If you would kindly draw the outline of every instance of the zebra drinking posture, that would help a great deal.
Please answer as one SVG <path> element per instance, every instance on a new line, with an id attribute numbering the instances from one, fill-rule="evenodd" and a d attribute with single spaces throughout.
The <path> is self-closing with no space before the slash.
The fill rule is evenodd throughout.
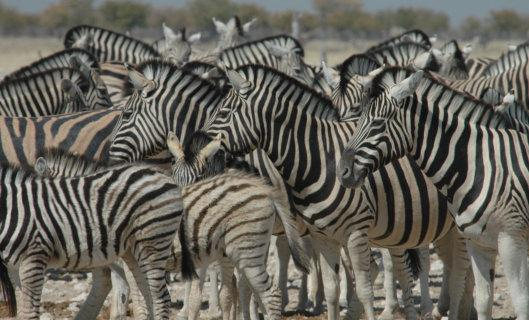
<path id="1" fill-rule="evenodd" d="M 509 122 L 490 107 L 445 85 L 441 82 L 420 72 L 412 74 L 406 70 L 391 68 L 374 77 L 371 85 L 370 98 L 366 103 L 359 127 L 348 144 L 339 165 L 339 178 L 345 186 L 360 187 L 368 174 L 377 170 L 387 163 L 408 154 L 446 197 L 454 209 L 453 217 L 460 231 L 468 238 L 467 247 L 471 257 L 476 285 L 476 307 L 479 319 L 491 319 L 495 260 L 497 252 L 500 256 L 508 282 L 514 309 L 518 319 L 529 319 L 529 275 L 527 261 L 527 253 L 529 238 L 528 192 L 529 178 L 527 151 L 529 147 L 527 133 L 512 129 Z"/>
<path id="2" fill-rule="evenodd" d="M 0 168 L 0 195 L 4 208 L 0 224 L 0 261 L 19 270 L 22 295 L 21 307 L 16 319 L 39 319 L 41 293 L 44 282 L 44 273 L 47 268 L 63 268 L 69 270 L 82 270 L 105 267 L 121 257 L 126 261 L 140 285 L 143 293 L 148 298 L 148 305 L 153 307 L 152 314 L 157 319 L 167 319 L 169 296 L 165 283 L 165 264 L 170 255 L 170 248 L 183 211 L 180 190 L 172 181 L 170 177 L 146 167 L 125 165 L 108 169 L 92 175 L 74 178 L 41 178 L 26 170 L 4 166 Z"/>
<path id="3" fill-rule="evenodd" d="M 344 144 L 354 131 L 355 123 L 339 121 L 336 111 L 328 100 L 300 83 L 274 70 L 260 66 L 246 66 L 237 72 L 229 71 L 233 87 L 207 133 L 214 135 L 220 132 L 226 137 L 225 148 L 232 154 L 246 154 L 257 148 L 263 149 L 291 188 L 294 206 L 302 215 L 314 235 L 313 241 L 322 255 L 321 259 L 327 305 L 330 319 L 337 319 L 339 248 L 346 243 L 351 256 L 357 284 L 357 293 L 368 318 L 374 319 L 372 303 L 373 296 L 368 274 L 370 257 L 368 241 L 377 245 L 404 249 L 424 245 L 442 237 L 452 226 L 447 213 L 446 202 L 432 185 L 428 185 L 418 170 L 408 160 L 387 167 L 384 174 L 374 175 L 360 192 L 353 192 L 341 186 L 334 170 Z M 408 270 L 399 270 L 398 276 L 403 287 L 408 319 L 417 315 L 410 301 L 409 280 L 404 280 Z M 410 195 L 416 192 L 422 194 L 419 203 L 415 203 Z M 453 288 L 453 297 L 461 297 L 460 288 Z M 405 199 L 398 202 L 394 199 Z"/>

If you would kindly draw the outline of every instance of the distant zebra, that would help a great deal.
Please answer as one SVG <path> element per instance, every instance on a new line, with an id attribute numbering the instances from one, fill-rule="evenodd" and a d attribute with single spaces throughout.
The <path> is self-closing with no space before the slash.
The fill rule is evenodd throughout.
<path id="1" fill-rule="evenodd" d="M 65 48 L 81 48 L 93 54 L 100 62 L 113 61 L 119 61 L 136 64 L 149 59 L 154 59 L 163 57 L 152 46 L 142 41 L 120 33 L 98 27 L 86 25 L 80 25 L 69 29 L 64 38 L 64 44 Z"/>
<path id="2" fill-rule="evenodd" d="M 387 47 L 396 45 L 403 42 L 409 42 L 416 43 L 423 46 L 429 50 L 432 46 L 430 40 L 429 36 L 428 36 L 421 30 L 416 29 L 414 30 L 410 30 L 401 34 L 386 40 L 375 45 L 367 49 L 365 53 L 369 53 L 375 51 L 382 47 Z"/>
<path id="3" fill-rule="evenodd" d="M 529 160 L 527 156 L 529 141 L 527 133 L 514 130 L 510 123 L 489 106 L 444 84 L 420 71 L 412 74 L 407 70 L 389 68 L 375 77 L 371 85 L 370 99 L 366 101 L 359 127 L 347 145 L 339 165 L 339 175 L 343 184 L 350 187 L 360 187 L 368 174 L 380 169 L 384 165 L 407 155 L 414 160 L 424 173 L 447 198 L 454 210 L 452 215 L 459 230 L 467 239 L 467 247 L 471 257 L 476 285 L 476 307 L 479 319 L 490 319 L 492 315 L 496 253 L 499 254 L 509 286 L 513 306 L 518 319 L 529 319 L 529 275 L 527 261 L 529 238 L 529 193 Z"/>
<path id="4" fill-rule="evenodd" d="M 82 73 L 77 70 L 69 68 L 61 68 L 59 69 L 53 69 L 8 81 L 4 81 L 0 83 L 0 115 L 5 116 L 33 117 L 76 112 L 109 108 L 112 104 L 109 98 L 104 84 L 103 89 L 96 87 L 91 79 L 87 79 Z M 95 75 L 96 81 L 100 81 L 99 77 Z"/>
<path id="5" fill-rule="evenodd" d="M 249 21 L 244 24 L 242 24 L 239 17 L 236 15 L 229 19 L 227 23 L 222 22 L 213 17 L 212 20 L 219 37 L 217 44 L 216 50 L 223 50 L 234 46 L 239 45 L 246 36 L 252 26 L 258 20 L 255 18 Z"/>
<path id="6" fill-rule="evenodd" d="M 353 192 L 340 186 L 333 164 L 338 161 L 342 144 L 351 136 L 355 126 L 353 122 L 341 121 L 329 100 L 277 71 L 261 66 L 247 66 L 236 71 L 227 71 L 234 90 L 229 92 L 207 132 L 212 136 L 221 133 L 225 138 L 224 149 L 233 154 L 246 154 L 259 147 L 264 150 L 285 181 L 292 189 L 292 200 L 295 207 L 302 215 L 313 235 L 313 241 L 322 255 L 322 267 L 329 319 L 338 319 L 337 289 L 338 283 L 336 268 L 339 262 L 339 248 L 346 244 L 352 259 L 358 295 L 368 319 L 374 319 L 372 291 L 369 279 L 369 244 L 395 248 L 393 258 L 397 260 L 403 257 L 395 250 L 421 246 L 441 238 L 451 229 L 452 223 L 448 218 L 446 202 L 432 185 L 428 186 L 427 182 L 412 165 L 409 161 L 389 166 L 384 174 L 374 176 L 361 192 Z M 416 318 L 416 312 L 411 302 L 409 269 L 399 269 L 397 275 L 403 288 L 407 318 Z M 459 277 L 453 297 L 461 297 L 463 280 L 466 270 L 455 270 L 452 276 Z M 410 194 L 425 192 L 419 197 L 409 198 Z M 424 210 L 419 208 L 428 208 L 427 218 L 422 218 Z M 465 264 L 465 256 L 459 257 L 461 266 Z M 456 309 L 459 302 L 457 298 L 452 301 Z M 417 199 L 422 199 L 419 204 L 410 204 Z M 256 101 L 268 101 L 264 106 Z M 414 221 L 410 225 L 403 221 Z M 399 261 L 398 266 L 406 265 Z M 453 309 L 452 314 L 459 313 Z"/>
<path id="7" fill-rule="evenodd" d="M 108 169 L 96 174 L 75 178 L 40 178 L 25 170 L 1 166 L 0 171 L 0 198 L 4 199 L 4 210 L 0 224 L 0 259 L 2 264 L 18 269 L 23 297 L 17 319 L 39 319 L 41 294 L 45 278 L 45 270 L 51 267 L 69 270 L 84 270 L 103 267 L 112 263 L 120 257 L 126 261 L 139 283 L 143 293 L 150 298 L 149 303 L 153 308 L 152 315 L 159 319 L 169 319 L 169 295 L 165 282 L 165 264 L 170 255 L 170 248 L 182 214 L 182 200 L 180 190 L 169 177 L 146 167 L 125 165 Z M 14 201 L 7 200 L 15 196 L 19 199 Z"/>
<path id="8" fill-rule="evenodd" d="M 5 76 L 2 81 L 12 80 L 18 78 L 22 78 L 53 69 L 70 67 L 71 68 L 76 68 L 79 66 L 86 66 L 88 70 L 92 69 L 99 72 L 99 64 L 96 58 L 91 54 L 85 50 L 81 49 L 73 48 L 59 51 L 43 58 L 19 69 Z M 79 62 L 75 65 L 72 65 L 73 59 L 78 59 Z"/>

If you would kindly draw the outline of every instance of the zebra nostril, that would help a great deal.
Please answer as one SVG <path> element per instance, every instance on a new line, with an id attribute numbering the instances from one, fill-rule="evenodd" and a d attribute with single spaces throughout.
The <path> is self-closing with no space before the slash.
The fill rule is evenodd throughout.
<path id="1" fill-rule="evenodd" d="M 351 172 L 351 170 L 347 167 L 343 167 L 342 170 L 341 174 L 343 178 L 348 178 Z"/>

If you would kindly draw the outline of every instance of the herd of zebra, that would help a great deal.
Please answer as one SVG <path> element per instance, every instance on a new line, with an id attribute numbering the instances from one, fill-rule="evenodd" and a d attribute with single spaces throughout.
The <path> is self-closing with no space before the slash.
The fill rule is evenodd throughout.
<path id="1" fill-rule="evenodd" d="M 193 47 L 201 34 L 186 35 L 185 29 L 176 32 L 163 24 L 164 38 L 150 45 L 131 36 L 92 26 L 77 26 L 65 33 L 64 49 L 5 76 L 0 83 L 0 283 L 10 314 L 18 319 L 38 319 L 46 269 L 92 271 L 93 287 L 75 319 L 96 319 L 111 289 L 111 319 L 125 319 L 130 298 L 135 319 L 169 319 L 168 271 L 181 273 L 187 287 L 179 317 L 198 319 L 203 285 L 208 274 L 210 283 L 210 308 L 220 308 L 223 319 L 259 319 L 259 311 L 268 319 L 280 319 L 288 300 L 287 273 L 290 256 L 303 275 L 298 309 L 321 312 L 325 300 L 328 319 L 340 319 L 340 289 L 347 294 L 345 318 L 375 319 L 373 283 L 379 269 L 370 248 L 379 248 L 384 266 L 385 307 L 379 318 L 391 320 L 398 305 L 395 278 L 400 284 L 406 319 L 418 319 L 412 293 L 415 278 L 420 279 L 422 318 L 492 319 L 495 254 L 500 254 L 517 319 L 529 320 L 529 276 L 527 258 L 529 235 L 529 115 L 529 42 L 513 47 L 496 59 L 469 58 L 472 49 L 453 40 L 437 48 L 423 31 L 411 30 L 350 57 L 335 67 L 307 65 L 303 48 L 297 38 L 283 34 L 247 42 L 254 20 L 243 24 L 236 16 L 226 23 L 213 19 L 219 38 L 216 48 L 206 52 Z M 437 307 L 433 305 L 428 285 L 429 248 L 432 243 L 443 263 L 443 284 Z M 272 235 L 276 237 L 277 274 L 268 275 L 267 262 Z M 14 286 L 20 287 L 17 307 Z"/>

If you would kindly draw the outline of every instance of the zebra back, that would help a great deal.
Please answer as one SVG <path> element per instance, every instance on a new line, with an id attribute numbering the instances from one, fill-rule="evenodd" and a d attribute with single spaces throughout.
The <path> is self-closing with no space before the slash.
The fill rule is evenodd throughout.
<path id="1" fill-rule="evenodd" d="M 375 45 L 367 49 L 366 54 L 372 51 L 376 51 L 382 47 L 391 46 L 404 42 L 411 42 L 416 43 L 425 47 L 430 50 L 431 44 L 429 37 L 421 30 L 415 29 L 416 30 L 411 30 L 386 40 Z"/>
<path id="2" fill-rule="evenodd" d="M 13 80 L 0 83 L 0 115 L 5 116 L 30 117 L 51 115 L 72 112 L 86 111 L 88 109 L 97 109 L 110 107 L 106 95 L 106 90 L 101 94 L 91 81 L 78 71 L 70 68 L 61 68 L 59 69 L 53 69 L 21 78 L 17 78 Z"/>
<path id="3" fill-rule="evenodd" d="M 120 33 L 113 31 L 93 26 L 85 25 L 80 25 L 70 29 L 66 34 L 64 40 L 64 44 L 65 48 L 81 48 L 86 50 L 93 54 L 100 62 L 111 61 L 118 61 L 127 62 L 132 64 L 136 64 L 149 59 L 157 58 L 161 58 L 160 54 L 148 44 L 142 41 Z"/>
<path id="4" fill-rule="evenodd" d="M 512 50 L 502 54 L 498 59 L 491 63 L 483 70 L 482 75 L 486 77 L 493 76 L 500 74 L 510 69 L 527 63 L 529 55 L 529 42 L 522 44 L 517 46 L 515 50 Z"/>
<path id="5" fill-rule="evenodd" d="M 90 69 L 94 69 L 99 71 L 99 65 L 96 58 L 86 50 L 76 48 L 72 48 L 59 51 L 21 68 L 4 77 L 3 81 L 30 76 L 34 74 L 39 73 L 53 69 L 62 68 L 72 68 L 71 61 L 70 59 L 74 56 L 78 58 L 86 66 Z"/>
<path id="6" fill-rule="evenodd" d="M 297 54 L 302 57 L 304 56 L 304 50 L 296 38 L 286 35 L 277 35 L 249 42 L 223 50 L 220 55 L 220 59 L 229 69 L 235 69 L 241 66 L 249 64 L 260 64 L 273 67 L 278 67 L 278 59 L 271 54 L 267 46 L 269 44 L 289 49 L 293 53 Z"/>
<path id="7" fill-rule="evenodd" d="M 429 48 L 425 46 L 418 43 L 410 42 L 400 42 L 393 45 L 387 46 L 382 46 L 367 52 L 370 57 L 375 60 L 381 65 L 385 63 L 394 66 L 406 66 L 414 62 L 415 58 L 421 54 L 428 52 Z"/>

